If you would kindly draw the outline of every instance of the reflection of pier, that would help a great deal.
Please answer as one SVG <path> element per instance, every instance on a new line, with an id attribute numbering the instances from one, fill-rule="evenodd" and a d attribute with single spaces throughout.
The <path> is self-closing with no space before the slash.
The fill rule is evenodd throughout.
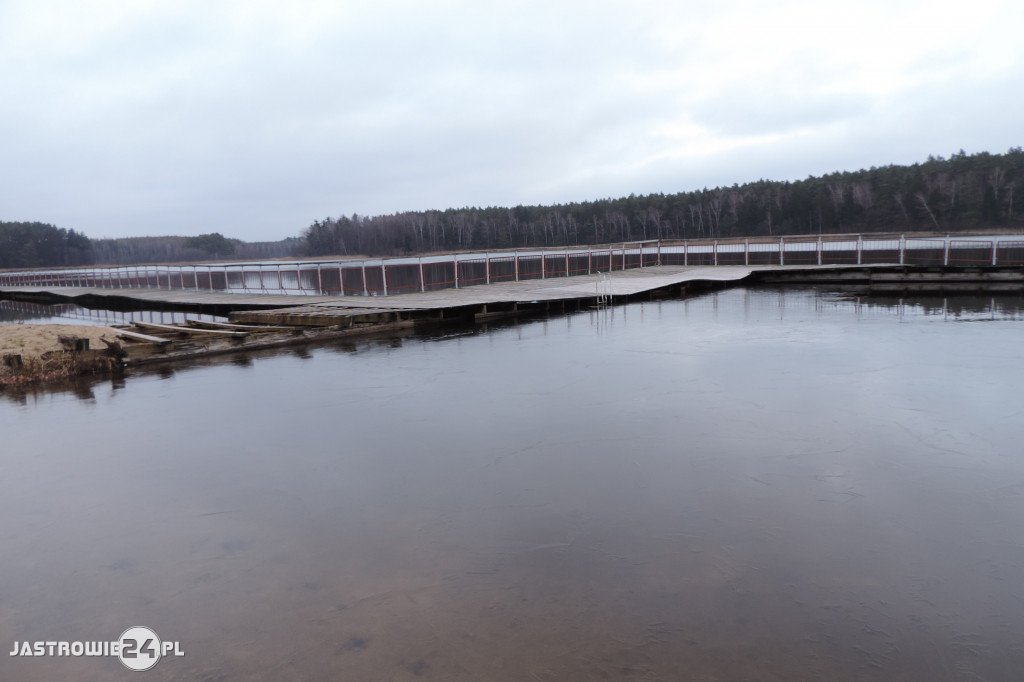
<path id="1" fill-rule="evenodd" d="M 108 326 L 130 324 L 134 322 L 144 322 L 166 324 L 180 324 L 191 320 L 214 321 L 219 318 L 211 315 L 178 311 L 138 310 L 123 311 L 85 308 L 73 303 L 64 303 L 48 304 L 17 300 L 0 300 L 0 312 L 8 312 L 13 314 L 13 318 L 28 322 L 39 320 L 68 322 Z"/>
<path id="2" fill-rule="evenodd" d="M 927 317 L 966 321 L 999 319 L 1006 320 L 1024 320 L 1024 299 L 1017 296 L 914 294 L 906 296 L 891 296 L 880 294 L 861 296 L 841 290 L 811 297 L 795 294 L 784 287 L 717 291 L 701 296 L 687 298 L 679 303 L 684 312 L 718 310 L 724 300 L 733 304 L 733 314 L 768 313 L 780 319 L 792 314 L 798 320 L 838 313 L 853 316 L 854 318 Z"/>

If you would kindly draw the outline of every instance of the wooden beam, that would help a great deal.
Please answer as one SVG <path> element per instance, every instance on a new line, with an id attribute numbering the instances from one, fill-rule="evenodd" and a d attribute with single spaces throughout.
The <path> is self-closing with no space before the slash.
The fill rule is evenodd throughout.
<path id="1" fill-rule="evenodd" d="M 119 329 L 116 334 L 119 337 L 128 340 L 162 344 L 163 345 L 171 343 L 171 340 L 164 338 L 143 334 L 124 329 Z"/>
<path id="2" fill-rule="evenodd" d="M 295 327 L 287 326 L 253 325 L 236 324 L 223 322 L 194 320 L 189 320 L 185 322 L 190 326 L 203 329 L 212 329 L 216 330 L 221 329 L 230 331 L 233 330 L 254 332 L 267 331 L 265 332 L 282 331 L 299 331 Z"/>
<path id="3" fill-rule="evenodd" d="M 133 321 L 131 325 L 144 329 L 149 329 L 168 332 L 198 335 L 228 336 L 241 337 L 248 336 L 248 332 L 220 330 L 212 330 L 152 323 Z"/>

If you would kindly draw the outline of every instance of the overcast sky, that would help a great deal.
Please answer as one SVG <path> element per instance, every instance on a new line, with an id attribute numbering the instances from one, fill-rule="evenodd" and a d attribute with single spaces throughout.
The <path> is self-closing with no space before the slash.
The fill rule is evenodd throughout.
<path id="1" fill-rule="evenodd" d="M 100 237 L 218 232 L 250 241 L 296 236 L 316 218 L 450 207 L 555 203 L 658 192 L 674 192 L 765 179 L 789 179 L 949 155 L 957 150 L 1003 152 L 1024 142 L 1024 4 L 1017 0 L 740 2 L 731 0 L 599 2 L 374 1 L 0 0 L 0 220 L 40 220 Z"/>

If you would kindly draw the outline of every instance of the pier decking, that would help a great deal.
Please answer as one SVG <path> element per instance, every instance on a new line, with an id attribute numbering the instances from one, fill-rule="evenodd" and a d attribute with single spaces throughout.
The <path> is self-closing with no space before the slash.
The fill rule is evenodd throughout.
<path id="1" fill-rule="evenodd" d="M 126 289 L 32 285 L 0 288 L 3 293 L 82 299 L 126 300 L 136 303 L 215 309 L 230 311 L 232 322 L 326 326 L 339 325 L 348 326 L 376 322 L 391 322 L 404 319 L 422 319 L 431 312 L 443 317 L 444 311 L 474 309 L 479 313 L 494 313 L 493 307 L 498 306 L 587 299 L 625 299 L 652 291 L 680 286 L 690 282 L 731 282 L 746 279 L 756 268 L 733 266 L 657 266 L 590 275 L 498 283 L 455 289 L 445 289 L 392 296 L 331 296 L 241 293 L 178 289 L 167 290 L 146 288 Z"/>
<path id="2" fill-rule="evenodd" d="M 909 266 L 887 263 L 876 264 L 651 266 L 582 275 L 511 281 L 384 296 L 318 295 L 307 293 L 254 293 L 197 289 L 119 288 L 36 284 L 0 287 L 0 293 L 22 297 L 41 297 L 77 300 L 95 307 L 125 304 L 196 310 L 230 316 L 232 323 L 351 328 L 363 326 L 472 318 L 478 320 L 546 310 L 559 303 L 563 309 L 584 304 L 622 302 L 658 292 L 678 293 L 691 286 L 716 286 L 743 281 L 773 284 L 840 284 L 857 286 L 861 292 L 886 293 L 920 291 L 957 293 L 984 289 L 991 292 L 1018 292 L 1024 290 L 1024 267 Z"/>

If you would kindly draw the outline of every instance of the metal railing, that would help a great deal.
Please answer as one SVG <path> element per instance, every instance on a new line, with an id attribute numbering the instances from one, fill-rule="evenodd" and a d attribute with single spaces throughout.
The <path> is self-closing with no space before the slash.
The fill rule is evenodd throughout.
<path id="1" fill-rule="evenodd" d="M 876 264 L 940 266 L 973 266 L 1024 265 L 1024 242 L 1018 234 L 971 239 L 936 237 L 847 235 L 822 237 L 792 237 L 680 241 L 647 241 L 588 247 L 491 252 L 473 252 L 419 257 L 355 260 L 283 261 L 194 265 L 146 265 L 94 268 L 40 269 L 0 273 L 0 286 L 85 287 L 128 289 L 149 288 L 278 294 L 356 296 L 386 295 L 514 281 L 563 277 L 661 265 L 706 266 L 738 266 L 851 265 Z"/>

